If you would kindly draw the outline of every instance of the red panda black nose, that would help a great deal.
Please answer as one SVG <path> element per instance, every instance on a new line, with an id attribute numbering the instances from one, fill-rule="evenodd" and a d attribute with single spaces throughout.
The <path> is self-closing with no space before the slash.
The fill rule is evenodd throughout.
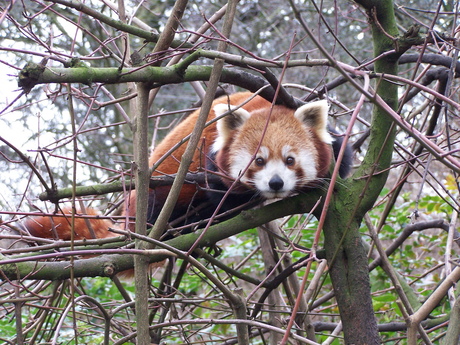
<path id="1" fill-rule="evenodd" d="M 276 174 L 270 179 L 269 184 L 268 182 L 270 188 L 275 191 L 278 191 L 282 189 L 284 185 L 284 183 L 280 176 Z"/>

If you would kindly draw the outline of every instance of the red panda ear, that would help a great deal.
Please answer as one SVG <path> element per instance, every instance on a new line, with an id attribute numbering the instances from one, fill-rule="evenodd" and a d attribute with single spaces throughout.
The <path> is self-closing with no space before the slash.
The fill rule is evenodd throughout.
<path id="1" fill-rule="evenodd" d="M 242 126 L 247 120 L 250 116 L 249 112 L 242 108 L 232 110 L 234 107 L 227 104 L 216 104 L 213 109 L 216 117 L 218 117 L 231 110 L 232 112 L 217 121 L 217 128 L 218 136 L 224 143 L 230 136 L 232 131 Z"/>
<path id="2" fill-rule="evenodd" d="M 327 129 L 327 125 L 328 111 L 329 107 L 326 99 L 306 104 L 300 107 L 295 111 L 294 116 L 317 133 L 317 134 L 322 141 L 328 144 L 331 144 L 333 140 Z"/>
<path id="3" fill-rule="evenodd" d="M 235 109 L 235 107 L 227 104 L 218 104 L 214 106 L 215 117 L 218 117 L 222 115 L 227 112 L 232 111 L 232 112 L 218 121 L 218 122 L 228 130 L 232 130 L 236 129 L 245 123 L 250 116 L 249 112 L 242 108 Z"/>

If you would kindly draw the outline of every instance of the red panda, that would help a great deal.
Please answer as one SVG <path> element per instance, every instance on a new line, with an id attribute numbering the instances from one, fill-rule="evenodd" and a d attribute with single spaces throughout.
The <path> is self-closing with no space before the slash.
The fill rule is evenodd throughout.
<path id="1" fill-rule="evenodd" d="M 202 144 L 196 151 L 189 171 L 194 172 L 206 170 L 217 173 L 221 176 L 218 182 L 206 183 L 198 186 L 194 184 L 184 184 L 170 220 L 182 217 L 182 225 L 210 217 L 226 192 L 230 187 L 232 192 L 225 197 L 220 213 L 253 199 L 266 199 L 283 198 L 312 187 L 317 182 L 328 175 L 333 156 L 333 146 L 336 155 L 341 144 L 340 140 L 334 141 L 327 127 L 328 106 L 326 101 L 318 101 L 304 105 L 295 110 L 279 105 L 273 105 L 261 97 L 248 92 L 242 92 L 216 99 L 208 116 L 208 122 L 229 112 L 230 113 L 205 128 L 202 135 Z M 53 216 L 52 220 L 48 217 L 36 217 L 26 221 L 25 226 L 33 236 L 53 238 L 53 226 L 61 239 L 70 239 L 70 223 L 62 216 Z M 199 113 L 197 109 L 170 132 L 152 152 L 148 163 L 152 166 L 175 145 L 192 132 Z M 149 191 L 149 212 L 148 223 L 153 224 L 169 192 L 170 186 L 161 186 Z M 176 173 L 186 145 L 181 145 L 157 167 L 152 176 L 172 175 Z M 91 219 L 91 226 L 97 238 L 116 236 L 107 230 L 112 224 L 108 221 Z M 75 227 L 75 239 L 93 238 L 84 220 L 78 218 Z M 136 208 L 135 201 L 135 190 L 129 195 L 129 205 L 126 216 L 134 217 Z M 349 151 L 340 169 L 340 174 L 343 178 L 349 171 Z M 235 107 L 250 99 L 240 108 Z M 95 210 L 90 210 L 89 214 L 96 214 Z"/>

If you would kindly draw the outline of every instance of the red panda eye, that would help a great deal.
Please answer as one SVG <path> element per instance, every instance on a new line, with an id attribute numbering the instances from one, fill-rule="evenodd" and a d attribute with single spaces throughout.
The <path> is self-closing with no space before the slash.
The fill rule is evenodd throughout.
<path id="1" fill-rule="evenodd" d="M 286 165 L 291 166 L 295 164 L 295 158 L 291 157 L 287 157 L 286 160 Z"/>
<path id="2" fill-rule="evenodd" d="M 255 159 L 255 162 L 257 166 L 264 166 L 265 164 L 265 160 L 263 158 L 259 157 Z"/>

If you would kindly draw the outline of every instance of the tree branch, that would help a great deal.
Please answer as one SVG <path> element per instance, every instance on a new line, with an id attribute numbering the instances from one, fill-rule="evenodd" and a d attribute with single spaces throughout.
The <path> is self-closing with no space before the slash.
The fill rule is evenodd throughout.
<path id="1" fill-rule="evenodd" d="M 242 232 L 248 229 L 256 227 L 275 219 L 294 214 L 307 212 L 317 204 L 317 200 L 321 198 L 322 190 L 313 190 L 307 194 L 299 195 L 270 204 L 259 209 L 253 209 L 241 212 L 238 216 L 214 225 L 208 228 L 205 234 L 201 236 L 202 230 L 166 241 L 165 243 L 181 251 L 188 251 L 200 237 L 199 247 L 209 247 L 224 239 Z M 66 279 L 69 277 L 68 262 L 46 262 L 36 261 L 41 257 L 14 256 L 2 256 L 0 262 L 0 274 L 9 279 L 16 279 L 20 278 L 53 280 L 58 279 Z M 65 253 L 62 248 L 60 253 L 50 254 L 47 258 L 60 258 L 72 255 L 101 255 L 94 258 L 75 260 L 74 271 L 74 277 L 111 276 L 119 272 L 133 268 L 133 259 L 131 255 L 118 255 L 112 254 L 102 255 L 105 250 L 80 251 L 72 253 Z M 169 257 L 163 252 L 150 251 L 143 253 L 149 256 L 149 263 L 160 262 Z M 161 247 L 161 242 L 156 242 L 158 247 Z"/>
<path id="2" fill-rule="evenodd" d="M 45 0 L 47 1 L 63 5 L 67 7 L 72 8 L 76 10 L 102 22 L 112 27 L 117 30 L 128 33 L 143 39 L 148 42 L 156 42 L 160 39 L 160 35 L 151 31 L 145 30 L 122 22 L 122 21 L 114 19 L 110 17 L 103 14 L 99 11 L 89 7 L 78 1 L 66 0 Z M 183 42 L 179 40 L 171 40 L 170 46 L 174 48 L 181 47 L 186 48 L 190 48 L 194 45 Z"/>

